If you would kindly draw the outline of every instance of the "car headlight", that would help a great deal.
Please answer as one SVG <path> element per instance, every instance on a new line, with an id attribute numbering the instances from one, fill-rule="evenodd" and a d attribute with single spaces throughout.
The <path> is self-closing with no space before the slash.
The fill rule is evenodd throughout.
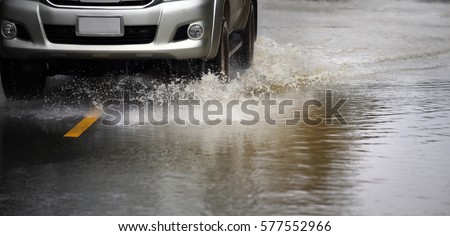
<path id="1" fill-rule="evenodd" d="M 203 37 L 204 33 L 204 29 L 202 25 L 198 24 L 191 24 L 188 28 L 188 34 L 189 38 L 196 40 L 201 39 Z"/>
<path id="2" fill-rule="evenodd" d="M 15 24 L 11 22 L 6 22 L 2 24 L 1 28 L 1 32 L 2 36 L 6 39 L 13 39 L 17 37 L 17 28 Z"/>

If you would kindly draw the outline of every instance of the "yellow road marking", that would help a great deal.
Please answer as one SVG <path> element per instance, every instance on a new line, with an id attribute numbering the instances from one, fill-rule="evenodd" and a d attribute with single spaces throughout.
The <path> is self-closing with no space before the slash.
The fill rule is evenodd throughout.
<path id="1" fill-rule="evenodd" d="M 63 136 L 66 138 L 77 138 L 79 137 L 91 126 L 101 117 L 102 113 L 101 111 L 96 109 L 96 110 L 91 111 L 87 114 L 83 120 L 82 120 L 74 127 L 68 132 Z"/>

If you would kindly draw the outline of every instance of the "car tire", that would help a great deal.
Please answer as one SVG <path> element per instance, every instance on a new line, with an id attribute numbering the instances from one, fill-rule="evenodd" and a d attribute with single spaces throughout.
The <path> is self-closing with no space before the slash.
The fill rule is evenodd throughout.
<path id="1" fill-rule="evenodd" d="M 222 25 L 221 38 L 217 55 L 216 56 L 213 60 L 206 62 L 208 63 L 207 68 L 214 74 L 220 78 L 220 80 L 226 81 L 228 79 L 229 75 L 229 67 L 230 63 L 229 56 L 229 31 L 227 21 L 226 23 L 225 19 Z"/>
<path id="2" fill-rule="evenodd" d="M 254 6 L 251 2 L 249 15 L 245 29 L 240 33 L 241 38 L 242 42 L 242 46 L 239 52 L 238 53 L 238 62 L 240 67 L 244 69 L 246 69 L 250 68 L 253 62 L 254 54 L 254 46 L 256 39 L 255 31 L 256 23 L 255 11 Z"/>
<path id="3" fill-rule="evenodd" d="M 22 99 L 40 97 L 44 95 L 45 88 L 46 76 L 44 72 L 44 65 L 42 61 L 36 60 L 26 60 L 6 59 L 2 59 L 0 63 L 1 70 L 0 71 L 2 84 L 4 93 L 6 98 L 11 99 Z"/>

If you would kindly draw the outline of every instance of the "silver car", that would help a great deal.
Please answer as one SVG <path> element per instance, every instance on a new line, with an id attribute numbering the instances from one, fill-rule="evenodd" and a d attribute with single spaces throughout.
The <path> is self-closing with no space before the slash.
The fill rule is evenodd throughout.
<path id="1" fill-rule="evenodd" d="M 153 59 L 193 60 L 202 63 L 203 70 L 209 70 L 221 77 L 228 77 L 229 59 L 234 53 L 242 67 L 247 68 L 251 65 L 252 61 L 257 31 L 257 0 L 0 0 L 0 13 L 1 35 L 0 45 L 1 63 L 1 77 L 5 95 L 12 98 L 43 94 L 47 72 L 54 67 L 53 62 L 65 59 L 128 59 L 126 60 Z"/>

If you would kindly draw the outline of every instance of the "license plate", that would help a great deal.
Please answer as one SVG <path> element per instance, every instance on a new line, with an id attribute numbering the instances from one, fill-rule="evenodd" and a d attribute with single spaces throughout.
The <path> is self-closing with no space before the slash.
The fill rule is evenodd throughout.
<path id="1" fill-rule="evenodd" d="M 80 0 L 80 2 L 93 3 L 117 3 L 121 1 L 119 0 Z"/>
<path id="2" fill-rule="evenodd" d="M 77 19 L 76 34 L 77 36 L 86 37 L 119 37 L 124 36 L 124 26 L 122 17 L 85 17 L 79 16 Z"/>

